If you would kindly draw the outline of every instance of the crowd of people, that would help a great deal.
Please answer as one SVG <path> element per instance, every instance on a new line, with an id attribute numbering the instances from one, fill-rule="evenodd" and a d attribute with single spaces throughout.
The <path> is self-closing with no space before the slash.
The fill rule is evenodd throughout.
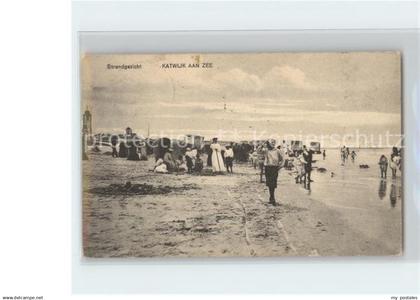
<path id="1" fill-rule="evenodd" d="M 203 170 L 204 164 L 200 154 L 196 148 L 186 148 L 185 155 L 179 155 L 177 159 L 174 159 L 174 149 L 170 146 L 165 152 L 162 157 L 156 157 L 155 165 L 153 171 L 157 173 L 183 172 L 187 172 L 189 174 L 195 173 L 199 173 Z"/>
<path id="2" fill-rule="evenodd" d="M 396 178 L 397 172 L 398 170 L 401 171 L 402 164 L 401 163 L 401 154 L 402 156 L 401 150 L 396 147 L 393 147 L 392 150 L 389 161 L 388 159 L 384 154 L 380 156 L 378 164 L 379 164 L 380 170 L 381 178 L 387 178 L 387 174 L 388 166 L 388 164 L 391 170 L 392 178 Z"/>
<path id="3" fill-rule="evenodd" d="M 293 172 L 296 184 L 302 184 L 305 188 L 310 189 L 311 177 L 314 162 L 313 157 L 314 152 L 303 145 L 301 149 L 292 151 L 284 141 L 277 147 L 274 140 L 268 140 L 254 145 L 247 155 L 251 164 L 259 172 L 259 181 L 267 185 L 269 192 L 269 203 L 276 205 L 275 192 L 279 171 L 282 167 Z M 222 146 L 219 142 L 217 138 L 213 138 L 211 143 L 207 151 L 207 166 L 211 167 L 213 174 L 233 173 L 233 162 L 237 160 L 233 145 Z M 157 160 L 156 172 L 167 172 L 171 170 L 185 170 L 189 173 L 201 172 L 203 169 L 203 162 L 200 157 L 200 152 L 195 148 L 187 148 L 185 155 L 186 164 L 181 156 L 178 161 L 171 159 L 172 155 L 164 155 L 163 159 Z M 393 178 L 395 178 L 397 170 L 401 170 L 401 151 L 394 147 L 389 160 L 385 155 L 381 156 L 379 162 L 381 173 L 381 178 L 386 178 L 388 164 L 391 169 Z M 341 164 L 343 165 L 348 161 L 355 162 L 357 155 L 356 151 L 349 148 L 344 145 L 340 150 Z M 321 153 L 323 160 L 327 157 L 325 148 Z M 168 154 L 173 150 L 169 149 Z"/>
<path id="4" fill-rule="evenodd" d="M 391 170 L 392 178 L 396 178 L 397 174 L 397 171 L 401 171 L 402 164 L 401 163 L 401 157 L 402 155 L 401 150 L 396 147 L 393 147 L 389 158 L 384 154 L 380 155 L 378 163 L 380 172 L 380 176 L 383 180 L 387 178 L 388 165 Z M 354 163 L 357 156 L 356 152 L 354 150 L 350 151 L 349 147 L 344 146 L 340 149 L 340 153 L 342 164 L 343 166 L 349 159 Z M 360 167 L 369 167 L 366 165 L 360 165 Z"/>
<path id="5" fill-rule="evenodd" d="M 186 147 L 184 155 L 180 154 L 177 160 L 174 159 L 173 151 L 173 147 L 167 147 L 164 151 L 163 157 L 156 156 L 156 162 L 154 171 L 159 173 L 178 172 L 182 172 L 186 171 L 188 174 L 201 173 L 204 167 L 204 163 L 201 158 L 201 154 L 197 147 Z M 231 145 L 223 146 L 219 144 L 217 138 L 213 138 L 212 142 L 208 148 L 207 153 L 207 166 L 212 168 L 212 172 L 215 174 L 222 174 L 226 172 L 233 173 L 233 163 L 235 155 Z"/>
<path id="6" fill-rule="evenodd" d="M 349 159 L 349 157 L 354 164 L 355 160 L 355 159 L 357 155 L 355 151 L 354 150 L 350 151 L 350 148 L 344 145 L 340 150 L 341 162 L 343 166 Z"/>
<path id="7" fill-rule="evenodd" d="M 117 158 L 125 158 L 128 160 L 138 161 L 139 160 L 147 160 L 146 146 L 140 147 L 138 144 L 139 141 L 136 134 L 132 130 L 130 127 L 126 127 L 124 139 L 120 139 L 119 135 L 112 135 L 110 138 L 111 147 L 112 151 L 111 153 L 112 157 Z"/>
<path id="8" fill-rule="evenodd" d="M 401 171 L 402 166 L 401 161 L 401 157 L 402 155 L 401 150 L 396 147 L 393 147 L 389 158 L 384 154 L 380 155 L 378 163 L 380 172 L 380 176 L 383 180 L 387 178 L 388 165 L 391 170 L 392 178 L 396 178 L 397 174 L 397 171 Z M 340 150 L 341 161 L 343 166 L 350 158 L 354 164 L 357 154 L 354 150 L 350 151 L 349 147 L 343 146 Z M 369 166 L 367 165 L 360 165 L 361 169 Z"/>
<path id="9" fill-rule="evenodd" d="M 277 147 L 275 140 L 270 140 L 254 145 L 246 154 L 254 167 L 259 170 L 260 182 L 267 185 L 269 192 L 269 203 L 276 205 L 275 192 L 279 171 L 282 167 L 296 172 L 295 183 L 303 183 L 307 188 L 312 181 L 311 177 L 313 158 L 313 151 L 309 149 L 305 146 L 300 150 L 291 151 L 285 141 Z M 186 147 L 184 155 L 179 155 L 178 159 L 174 159 L 173 148 L 169 147 L 164 152 L 163 156 L 156 158 L 156 163 L 153 171 L 158 173 L 179 172 L 185 172 L 189 174 L 200 174 L 204 167 L 200 152 L 196 147 Z M 218 174 L 233 173 L 233 165 L 237 155 L 244 155 L 244 152 L 235 152 L 234 145 L 230 144 L 224 146 L 219 143 L 217 138 L 213 138 L 211 144 L 204 150 L 207 155 L 207 167 L 210 168 L 213 174 Z"/>
<path id="10" fill-rule="evenodd" d="M 204 169 L 204 162 L 201 154 L 207 154 L 207 170 L 211 169 L 211 174 L 233 173 L 233 162 L 249 162 L 258 172 L 260 182 L 267 185 L 269 192 L 269 203 L 276 204 L 275 193 L 279 171 L 282 167 L 293 172 L 296 184 L 302 184 L 305 188 L 310 189 L 311 177 L 313 166 L 313 151 L 304 145 L 299 149 L 291 150 L 285 141 L 277 146 L 274 140 L 256 142 L 252 144 L 243 143 L 230 143 L 224 146 L 219 143 L 218 138 L 213 138 L 210 144 L 203 148 L 190 146 L 176 153 L 168 139 L 166 147 L 153 152 L 155 156 L 154 172 L 159 173 L 184 172 L 188 174 L 201 174 Z M 130 160 L 139 160 L 143 158 L 147 159 L 147 152 L 139 150 L 129 138 L 122 142 L 120 141 L 117 148 L 118 139 L 111 138 L 112 157 L 124 157 Z M 387 178 L 388 165 L 391 170 L 394 179 L 398 170 L 401 170 L 401 150 L 393 146 L 389 160 L 385 155 L 381 155 L 378 162 L 381 178 Z M 356 152 L 343 145 L 340 149 L 341 164 L 343 167 L 348 160 L 354 163 L 357 156 Z M 127 127 L 126 134 L 129 137 L 133 136 L 131 129 Z M 324 161 L 326 157 L 325 148 L 321 153 Z"/>

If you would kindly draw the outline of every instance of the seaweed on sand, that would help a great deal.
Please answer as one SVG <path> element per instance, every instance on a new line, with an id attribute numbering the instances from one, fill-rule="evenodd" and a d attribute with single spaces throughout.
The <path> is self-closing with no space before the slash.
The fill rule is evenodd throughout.
<path id="1" fill-rule="evenodd" d="M 129 180 L 124 184 L 109 184 L 108 186 L 96 187 L 89 189 L 89 192 L 94 194 L 111 195 L 150 195 L 167 194 L 176 191 L 183 191 L 193 189 L 199 189 L 199 187 L 194 184 L 185 184 L 181 186 L 166 186 L 160 185 L 156 186 L 149 184 L 145 183 L 137 184 L 132 184 Z"/>

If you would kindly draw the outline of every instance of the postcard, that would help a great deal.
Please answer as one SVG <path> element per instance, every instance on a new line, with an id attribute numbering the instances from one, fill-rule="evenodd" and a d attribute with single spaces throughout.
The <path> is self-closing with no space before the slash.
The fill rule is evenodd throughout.
<path id="1" fill-rule="evenodd" d="M 271 53 L 116 54 L 85 53 L 81 59 L 81 103 L 83 252 L 86 257 L 243 257 L 292 256 L 401 256 L 403 239 L 402 188 L 403 142 L 401 108 L 401 53 L 389 52 Z"/>

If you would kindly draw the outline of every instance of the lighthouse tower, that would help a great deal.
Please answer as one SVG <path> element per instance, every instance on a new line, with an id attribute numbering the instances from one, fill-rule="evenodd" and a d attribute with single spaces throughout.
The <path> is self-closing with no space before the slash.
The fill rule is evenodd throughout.
<path id="1" fill-rule="evenodd" d="M 88 109 L 87 107 L 83 115 L 83 127 L 82 129 L 84 134 L 92 135 L 92 115 Z"/>
<path id="2" fill-rule="evenodd" d="M 92 116 L 89 110 L 86 107 L 86 110 L 83 115 L 82 126 L 82 159 L 84 160 L 88 160 L 88 157 L 86 153 L 86 143 L 88 143 L 88 139 L 92 139 Z"/>

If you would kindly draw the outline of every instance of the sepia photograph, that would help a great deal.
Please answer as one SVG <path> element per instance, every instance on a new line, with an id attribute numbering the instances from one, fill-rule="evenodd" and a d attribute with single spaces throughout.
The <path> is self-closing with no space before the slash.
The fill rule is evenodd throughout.
<path id="1" fill-rule="evenodd" d="M 245 257 L 320 256 L 401 256 L 403 251 L 403 196 L 402 192 L 403 140 L 401 105 L 401 56 L 399 52 L 377 52 L 259 53 L 123 54 L 82 54 L 80 67 L 81 109 L 82 203 L 83 253 L 85 257 L 101 258 L 122 257 Z"/>
<path id="2" fill-rule="evenodd" d="M 0 218 L 0 300 L 137 299 L 195 300 L 199 295 L 220 300 L 279 298 L 299 300 L 419 300 L 420 291 L 420 0 L 411 1 L 117 1 L 62 0 L 54 1 L 25 1 L 3 1 L 1 6 L 2 49 L 1 128 L 14 136 L 2 148 Z"/>

